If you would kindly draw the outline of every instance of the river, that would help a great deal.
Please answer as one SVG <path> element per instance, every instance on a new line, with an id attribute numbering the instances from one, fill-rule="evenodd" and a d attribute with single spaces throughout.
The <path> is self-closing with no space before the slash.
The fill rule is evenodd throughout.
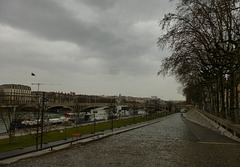
<path id="1" fill-rule="evenodd" d="M 19 117 L 26 118 L 31 118 L 29 119 L 33 120 L 37 117 L 35 117 L 33 112 L 26 111 L 22 111 Z M 57 118 L 62 116 L 66 113 L 64 112 L 54 113 L 50 112 L 46 112 L 46 116 L 49 118 Z M 3 133 L 7 132 L 6 131 L 5 125 L 4 124 L 2 118 L 0 118 L 0 134 Z"/>
<path id="2" fill-rule="evenodd" d="M 94 117 L 91 117 L 90 120 L 91 121 L 93 121 L 94 118 L 97 120 L 102 119 L 108 119 L 108 114 L 107 109 L 106 111 L 104 107 L 99 107 L 101 108 L 92 109 L 89 113 L 90 115 L 94 115 Z M 58 112 L 46 112 L 46 118 L 52 119 L 50 118 L 56 118 L 63 117 L 65 113 L 72 112 L 70 111 L 60 111 Z M 24 111 L 22 111 L 18 117 L 23 118 L 30 118 L 30 120 L 36 120 L 36 115 L 35 117 L 34 112 Z M 128 110 L 124 109 L 124 106 L 118 106 L 117 109 L 118 116 L 129 116 L 130 114 L 130 112 Z M 0 119 L 0 133 L 2 133 L 6 132 L 6 129 L 1 118 Z M 145 110 L 140 110 L 139 109 L 138 114 L 145 114 Z"/>

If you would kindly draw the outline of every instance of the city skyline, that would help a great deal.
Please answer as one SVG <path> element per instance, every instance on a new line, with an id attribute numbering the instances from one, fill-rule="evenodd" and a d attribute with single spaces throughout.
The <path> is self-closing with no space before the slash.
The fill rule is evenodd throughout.
<path id="1" fill-rule="evenodd" d="M 185 98 L 177 92 L 180 86 L 172 77 L 163 78 L 156 75 L 161 65 L 161 61 L 165 56 L 170 56 L 170 52 L 166 50 L 162 51 L 156 46 L 157 39 L 161 34 L 161 29 L 158 25 L 159 20 L 167 13 L 175 9 L 174 3 L 167 0 L 161 1 L 149 0 L 151 1 L 110 1 L 104 0 L 100 1 L 88 0 L 75 1 L 75 0 L 68 1 L 46 0 L 39 1 L 31 0 L 18 0 L 0 1 L 0 34 L 1 62 L 0 66 L 1 70 L 1 84 L 21 84 L 31 86 L 32 90 L 37 90 L 37 85 L 32 85 L 32 83 L 44 83 L 40 87 L 40 91 L 69 92 L 75 92 L 78 94 L 101 95 L 117 95 L 121 94 L 125 96 L 144 97 L 156 96 L 165 100 L 184 100 Z"/>

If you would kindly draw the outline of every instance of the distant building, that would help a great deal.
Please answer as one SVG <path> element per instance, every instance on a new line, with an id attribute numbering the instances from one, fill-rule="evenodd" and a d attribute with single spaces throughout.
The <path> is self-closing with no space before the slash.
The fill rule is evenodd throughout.
<path id="1" fill-rule="evenodd" d="M 151 100 L 157 100 L 158 99 L 157 96 L 151 96 Z"/>
<path id="2" fill-rule="evenodd" d="M 4 85 L 0 85 L 0 103 L 7 104 L 19 104 L 30 103 L 31 101 L 31 87 L 29 86 L 17 84 L 2 84 Z"/>

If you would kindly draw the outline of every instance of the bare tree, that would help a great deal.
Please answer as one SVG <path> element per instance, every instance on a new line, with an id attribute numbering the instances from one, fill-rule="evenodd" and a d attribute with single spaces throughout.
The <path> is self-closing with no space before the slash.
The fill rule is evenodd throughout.
<path id="1" fill-rule="evenodd" d="M 236 92 L 236 85 L 240 84 L 236 80 L 239 75 L 240 62 L 239 59 L 240 21 L 240 0 L 211 0 L 207 1 L 197 0 L 181 0 L 176 10 L 176 13 L 169 13 L 159 22 L 162 29 L 167 30 L 165 34 L 158 39 L 158 46 L 162 48 L 168 46 L 173 52 L 172 56 L 163 60 L 162 66 L 159 74 L 167 75 L 165 74 L 175 75 L 178 80 L 183 86 L 184 94 L 188 96 L 191 100 L 200 104 L 209 99 L 212 105 L 212 109 L 219 112 L 219 104 L 221 104 L 221 111 L 224 112 L 227 96 L 225 92 L 229 92 L 230 98 L 229 111 L 234 112 L 234 106 L 238 103 L 237 98 L 234 99 Z M 196 92 L 199 87 L 201 88 L 200 97 L 202 98 L 194 98 Z"/>
<path id="2" fill-rule="evenodd" d="M 15 137 L 16 127 L 18 123 L 18 117 L 20 116 L 20 112 L 22 107 L 24 104 L 19 104 L 21 103 L 17 100 L 16 100 L 15 96 L 11 95 L 6 95 L 2 89 L 0 89 L 0 118 L 2 121 L 5 127 L 7 133 L 9 137 L 9 143 L 11 143 L 13 142 Z"/>
<path id="3" fill-rule="evenodd" d="M 39 147 L 39 142 L 41 145 L 42 148 L 42 144 L 47 143 L 48 143 L 47 138 L 47 134 L 51 131 L 58 130 L 59 126 L 55 124 L 50 124 L 48 120 L 49 120 L 48 117 L 45 112 L 43 113 L 42 113 L 43 111 L 40 106 L 39 104 L 38 107 L 32 109 L 31 112 L 33 115 L 32 120 L 30 121 L 26 121 L 25 123 L 24 132 L 29 135 L 31 135 L 35 142 L 36 149 L 40 148 Z M 45 138 L 45 140 L 42 139 Z"/>
<path id="4" fill-rule="evenodd" d="M 5 127 L 7 133 L 9 137 L 9 143 L 12 143 L 15 137 L 16 120 L 18 116 L 16 115 L 18 115 L 16 110 L 14 109 L 16 108 L 1 108 L 0 112 L 0 116 Z"/>

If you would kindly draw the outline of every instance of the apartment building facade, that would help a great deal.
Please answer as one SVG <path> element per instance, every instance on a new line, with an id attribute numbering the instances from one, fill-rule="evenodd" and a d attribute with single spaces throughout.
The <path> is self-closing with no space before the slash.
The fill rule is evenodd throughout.
<path id="1" fill-rule="evenodd" d="M 29 86 L 18 84 L 2 84 L 4 85 L 0 85 L 0 103 L 8 105 L 9 104 L 23 104 L 30 103 L 31 101 L 31 87 Z"/>

